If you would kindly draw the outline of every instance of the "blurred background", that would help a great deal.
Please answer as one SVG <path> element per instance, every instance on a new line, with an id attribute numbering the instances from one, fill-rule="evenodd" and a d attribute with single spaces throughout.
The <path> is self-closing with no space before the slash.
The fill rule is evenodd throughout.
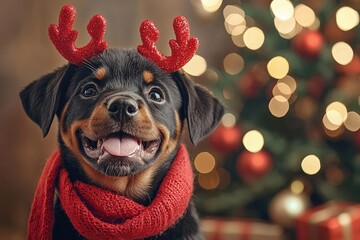
<path id="1" fill-rule="evenodd" d="M 337 226 L 343 237 L 338 239 L 360 239 L 359 233 L 351 228 L 359 219 L 360 183 L 360 61 L 359 0 L 293 0 L 187 0 L 179 1 L 141 0 L 125 1 L 113 0 L 101 1 L 89 0 L 67 1 L 14 0 L 3 2 L 0 11 L 0 124 L 0 148 L 2 156 L 0 163 L 0 239 L 25 239 L 28 214 L 36 184 L 47 156 L 56 148 L 56 121 L 47 137 L 43 139 L 40 129 L 28 119 L 22 109 L 18 94 L 21 89 L 32 81 L 66 63 L 48 40 L 47 29 L 50 23 L 57 23 L 59 11 L 64 4 L 71 3 L 77 8 L 78 12 L 74 28 L 79 31 L 77 45 L 82 46 L 90 40 L 85 26 L 93 14 L 100 13 L 107 19 L 106 39 L 110 47 L 133 48 L 140 43 L 138 29 L 142 20 L 151 18 L 159 28 L 161 35 L 158 45 L 162 52 L 169 54 L 168 39 L 173 38 L 172 19 L 181 14 L 187 17 L 191 26 L 191 35 L 200 38 L 200 47 L 196 55 L 184 68 L 194 81 L 206 86 L 227 106 L 227 112 L 217 130 L 195 148 L 185 135 L 184 141 L 188 144 L 196 175 L 196 204 L 203 219 L 202 226 L 208 239 L 233 239 L 237 236 L 253 236 L 245 239 L 294 239 L 327 239 L 305 224 L 310 222 L 316 225 L 321 221 L 330 235 L 335 228 L 331 229 L 329 219 Z M 310 232 L 311 237 L 299 234 L 299 232 Z M 325 215 L 318 214 L 319 209 L 324 210 Z"/>

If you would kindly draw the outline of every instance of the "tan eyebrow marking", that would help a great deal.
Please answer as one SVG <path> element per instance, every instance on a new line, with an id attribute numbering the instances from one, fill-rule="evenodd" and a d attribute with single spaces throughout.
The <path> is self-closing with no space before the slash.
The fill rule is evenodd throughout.
<path id="1" fill-rule="evenodd" d="M 147 70 L 146 69 L 143 73 L 143 79 L 146 83 L 150 83 L 154 80 L 154 76 L 153 73 Z"/>
<path id="2" fill-rule="evenodd" d="M 97 69 L 94 74 L 95 74 L 95 77 L 99 80 L 103 80 L 105 78 L 106 74 L 107 73 L 105 68 L 103 67 L 101 67 Z"/>

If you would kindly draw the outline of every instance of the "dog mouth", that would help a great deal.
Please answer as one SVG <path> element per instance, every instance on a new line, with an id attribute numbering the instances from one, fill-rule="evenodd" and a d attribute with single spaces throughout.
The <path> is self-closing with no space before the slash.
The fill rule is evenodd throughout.
<path id="1" fill-rule="evenodd" d="M 97 164 L 95 165 L 100 165 L 107 161 L 115 161 L 134 162 L 140 163 L 148 161 L 153 158 L 156 154 L 160 146 L 161 142 L 161 137 L 153 140 L 147 141 L 138 137 L 132 136 L 123 132 L 118 132 L 102 138 L 95 140 L 91 139 L 81 132 L 79 137 L 82 147 L 86 156 L 92 160 L 91 162 Z"/>

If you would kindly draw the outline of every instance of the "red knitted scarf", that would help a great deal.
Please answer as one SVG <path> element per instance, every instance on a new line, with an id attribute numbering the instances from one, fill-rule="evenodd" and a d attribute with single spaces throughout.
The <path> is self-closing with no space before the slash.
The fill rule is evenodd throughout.
<path id="1" fill-rule="evenodd" d="M 132 200 L 109 191 L 78 181 L 74 183 L 70 182 L 67 171 L 62 166 L 62 160 L 58 151 L 53 153 L 48 160 L 38 183 L 31 210 L 28 225 L 28 240 L 48 240 L 52 238 L 52 229 L 54 221 L 54 207 L 53 209 L 55 187 L 58 189 L 59 197 L 62 205 L 72 224 L 79 233 L 88 239 L 124 239 L 124 240 L 144 238 L 159 234 L 174 224 L 184 213 L 189 203 L 193 189 L 193 174 L 188 154 L 184 145 L 181 145 L 174 161 L 170 169 L 162 182 L 155 198 L 149 206 L 144 206 L 137 203 Z"/>

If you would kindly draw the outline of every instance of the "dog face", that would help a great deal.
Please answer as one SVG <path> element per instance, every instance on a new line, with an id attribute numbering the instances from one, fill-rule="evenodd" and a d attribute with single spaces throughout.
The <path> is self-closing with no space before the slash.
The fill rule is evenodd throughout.
<path id="1" fill-rule="evenodd" d="M 189 133 L 191 140 L 195 144 L 209 133 L 218 123 L 224 112 L 223 105 L 204 89 L 193 83 L 184 75 L 179 72 L 168 74 L 134 50 L 109 49 L 80 66 L 67 65 L 43 77 L 27 86 L 20 94 L 24 109 L 31 119 L 40 126 L 45 136 L 48 132 L 53 119 L 56 114 L 59 120 L 59 141 L 74 158 L 88 177 L 101 185 L 106 185 L 101 179 L 103 175 L 112 179 L 144 174 L 150 179 L 159 168 L 169 157 L 178 146 L 184 123 L 187 120 Z"/>

